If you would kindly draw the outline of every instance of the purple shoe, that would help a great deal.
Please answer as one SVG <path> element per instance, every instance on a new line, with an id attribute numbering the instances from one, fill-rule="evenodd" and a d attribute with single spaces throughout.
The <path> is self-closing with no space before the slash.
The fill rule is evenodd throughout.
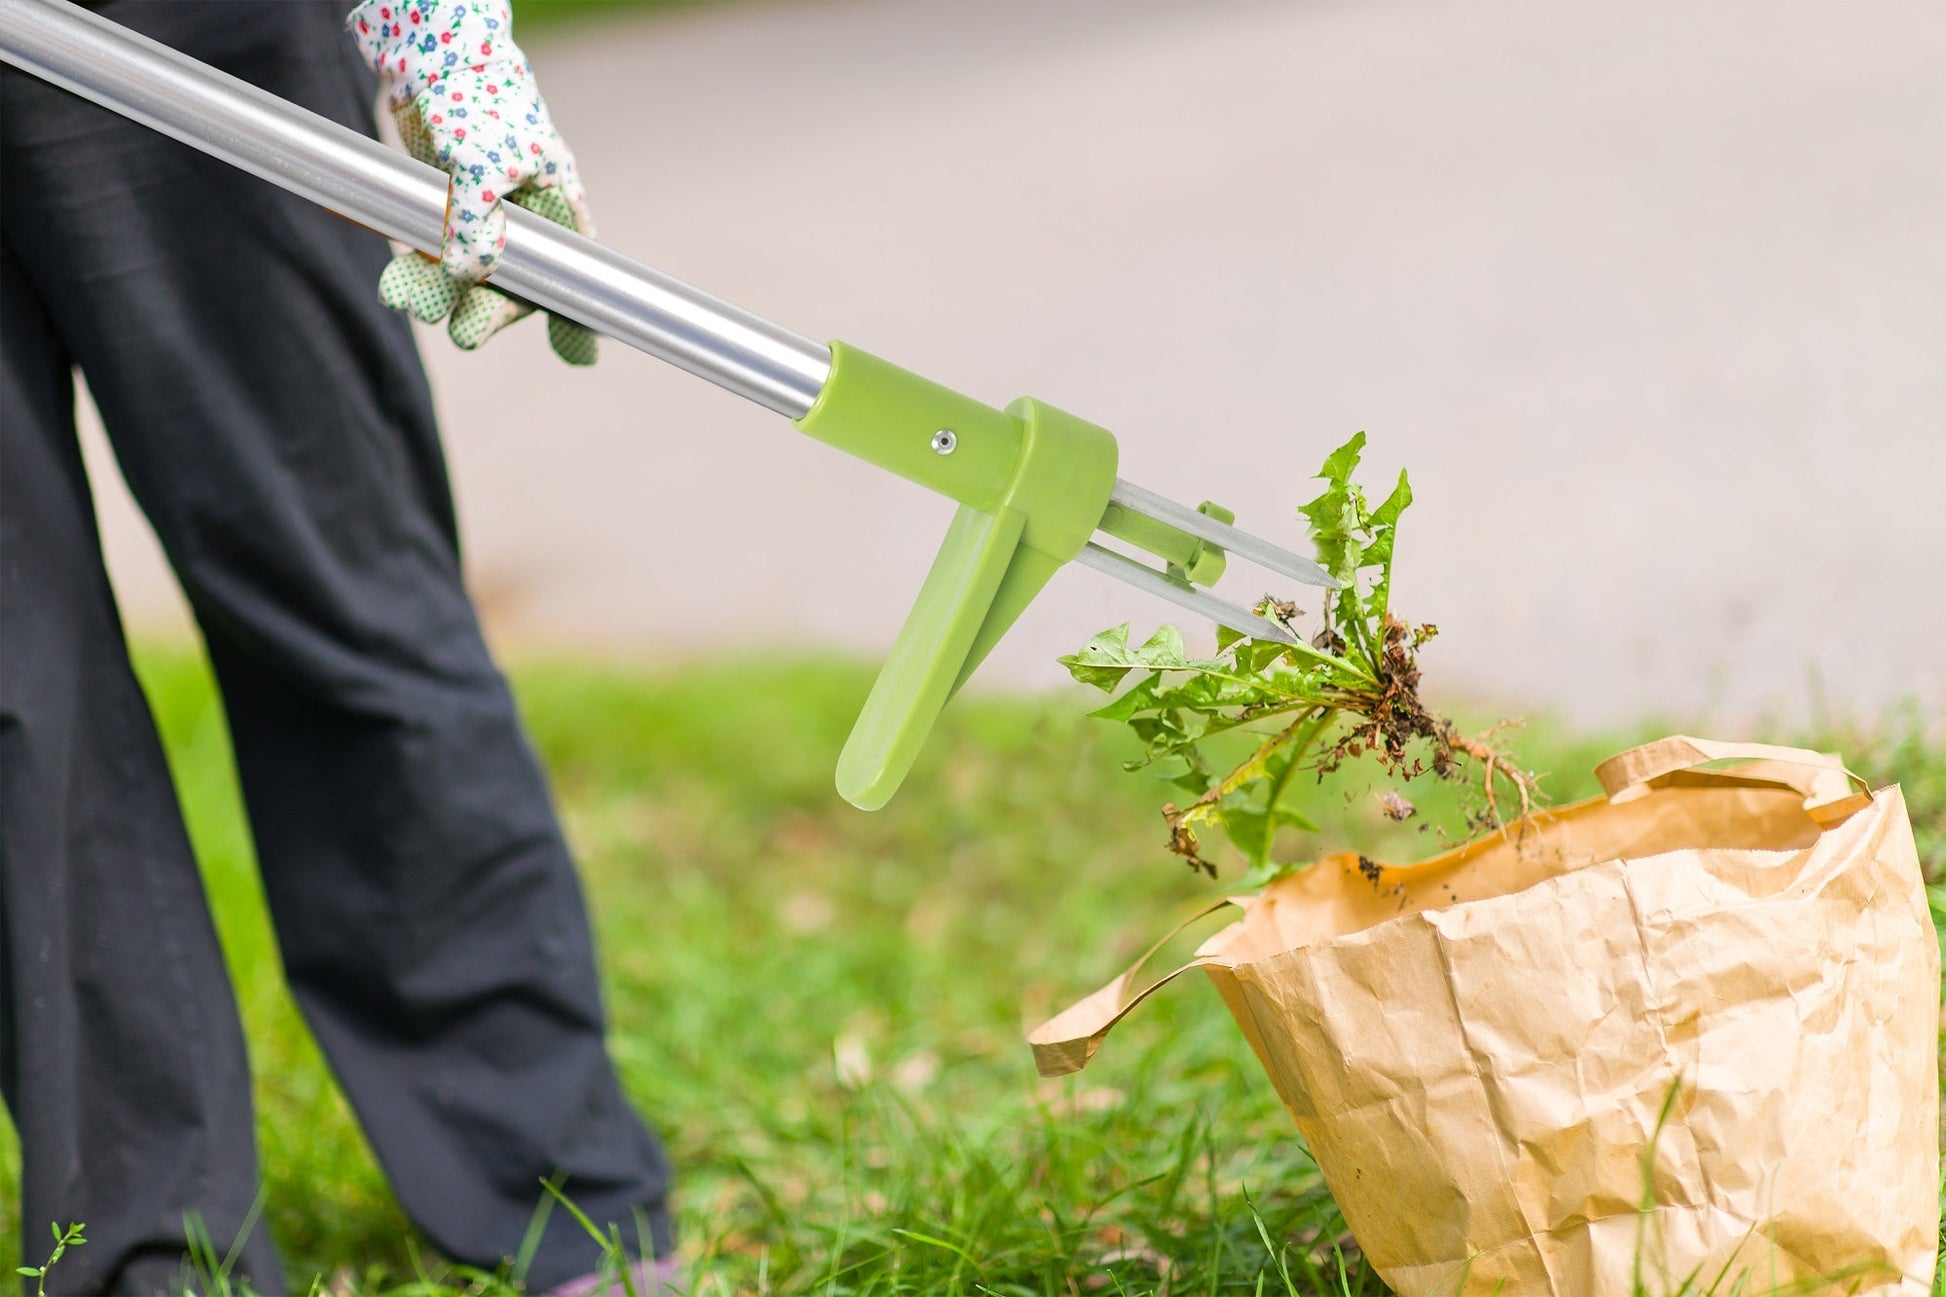
<path id="1" fill-rule="evenodd" d="M 677 1258 L 666 1257 L 658 1260 L 638 1260 L 629 1267 L 628 1274 L 636 1297 L 678 1297 L 681 1291 L 677 1283 Z M 570 1280 L 547 1291 L 542 1297 L 626 1297 L 628 1290 L 619 1279 L 596 1272 Z"/>

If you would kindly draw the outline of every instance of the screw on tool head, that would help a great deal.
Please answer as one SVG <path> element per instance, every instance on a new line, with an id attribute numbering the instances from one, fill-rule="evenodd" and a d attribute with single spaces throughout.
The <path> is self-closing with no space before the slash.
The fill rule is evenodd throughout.
<path id="1" fill-rule="evenodd" d="M 957 437 L 953 430 L 943 427 L 934 433 L 930 443 L 931 447 L 937 454 L 946 455 L 953 453 L 957 444 Z"/>

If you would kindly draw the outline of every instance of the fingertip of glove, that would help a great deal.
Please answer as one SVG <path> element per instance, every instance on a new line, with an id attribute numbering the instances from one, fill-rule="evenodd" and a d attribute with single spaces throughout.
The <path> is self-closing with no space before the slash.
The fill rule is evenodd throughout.
<path id="1" fill-rule="evenodd" d="M 469 352 L 478 350 L 505 325 L 489 323 L 476 319 L 469 320 L 456 313 L 448 325 L 448 335 L 458 349 Z"/>
<path id="2" fill-rule="evenodd" d="M 378 300 L 389 309 L 405 312 L 427 324 L 437 323 L 453 309 L 458 291 L 436 264 L 425 258 L 410 253 L 394 258 L 382 272 L 378 284 Z"/>
<path id="3" fill-rule="evenodd" d="M 496 334 L 530 313 L 534 309 L 486 285 L 475 285 L 464 291 L 449 323 L 449 333 L 456 344 L 465 350 L 475 350 Z"/>
<path id="4" fill-rule="evenodd" d="M 585 367 L 594 365 L 598 358 L 600 336 L 583 326 L 549 314 L 547 329 L 550 346 L 561 360 L 573 366 Z"/>

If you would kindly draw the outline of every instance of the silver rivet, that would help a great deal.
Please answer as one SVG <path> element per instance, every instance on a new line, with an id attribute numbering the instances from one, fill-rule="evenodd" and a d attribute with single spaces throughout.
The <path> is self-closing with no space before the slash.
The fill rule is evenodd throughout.
<path id="1" fill-rule="evenodd" d="M 937 454 L 946 455 L 953 453 L 957 444 L 956 434 L 950 429 L 942 428 L 934 433 L 930 443 L 931 447 Z"/>

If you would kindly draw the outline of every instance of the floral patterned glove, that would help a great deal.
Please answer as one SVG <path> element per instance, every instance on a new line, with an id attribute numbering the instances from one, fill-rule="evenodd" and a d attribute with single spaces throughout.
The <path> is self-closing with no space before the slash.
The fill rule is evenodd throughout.
<path id="1" fill-rule="evenodd" d="M 481 283 L 496 267 L 505 245 L 504 202 L 511 201 L 585 234 L 594 234 L 572 154 L 555 130 L 523 54 L 512 38 L 508 0 L 363 0 L 347 18 L 347 27 L 364 56 L 388 83 L 390 100 L 403 142 L 414 156 L 449 173 L 450 182 L 441 259 L 437 263 L 416 253 L 402 254 L 380 278 L 380 300 L 429 323 L 448 318 L 448 332 L 461 348 L 473 349 L 535 308 Z M 549 340 L 562 359 L 574 364 L 594 363 L 597 336 L 578 324 L 549 316 Z"/>

